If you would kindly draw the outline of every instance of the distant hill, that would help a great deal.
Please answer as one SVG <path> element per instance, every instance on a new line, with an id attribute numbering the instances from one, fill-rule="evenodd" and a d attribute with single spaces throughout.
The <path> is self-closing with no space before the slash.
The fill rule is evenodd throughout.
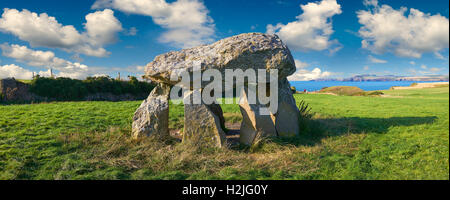
<path id="1" fill-rule="evenodd" d="M 367 74 L 365 75 L 357 75 L 349 78 L 337 79 L 317 79 L 313 81 L 346 81 L 355 82 L 374 81 L 449 81 L 449 76 L 447 75 L 438 75 L 418 76 L 404 76 L 386 75 L 380 76 Z"/>

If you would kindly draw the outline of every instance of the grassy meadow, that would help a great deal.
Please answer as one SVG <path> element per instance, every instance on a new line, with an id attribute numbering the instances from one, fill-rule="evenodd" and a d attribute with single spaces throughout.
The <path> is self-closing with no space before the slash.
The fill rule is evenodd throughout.
<path id="1" fill-rule="evenodd" d="M 291 139 L 272 139 L 264 140 L 251 147 L 237 146 L 227 149 L 192 147 L 174 140 L 159 141 L 154 138 L 131 140 L 130 132 L 133 113 L 139 105 L 141 101 L 119 102 L 61 102 L 24 105 L 0 105 L 0 179 L 445 179 L 449 180 L 449 87 L 405 90 L 388 90 L 383 97 L 365 96 L 339 96 L 323 94 L 294 94 L 298 104 L 302 99 L 310 105 L 315 115 L 303 125 L 301 136 Z M 170 128 L 179 129 L 183 128 L 183 105 L 173 105 L 170 110 Z M 240 122 L 239 106 L 235 105 L 222 105 L 227 122 Z"/>

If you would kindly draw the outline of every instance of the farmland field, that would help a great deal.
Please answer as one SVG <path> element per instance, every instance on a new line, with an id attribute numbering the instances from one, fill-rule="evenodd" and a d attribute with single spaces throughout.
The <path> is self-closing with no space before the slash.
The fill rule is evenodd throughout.
<path id="1" fill-rule="evenodd" d="M 161 141 L 152 138 L 135 141 L 130 138 L 132 116 L 141 101 L 119 102 L 60 102 L 25 105 L 0 105 L 0 179 L 445 179 L 449 180 L 449 87 L 411 90 L 392 90 L 384 91 L 385 97 L 347 96 L 338 96 L 322 94 L 295 94 L 297 103 L 302 99 L 310 105 L 314 114 L 313 118 L 305 124 L 299 137 L 291 139 L 277 139 L 265 140 L 251 147 L 238 146 L 228 149 L 219 149 L 188 146 L 175 140 Z M 183 129 L 183 105 L 173 105 L 170 109 L 170 128 L 175 129 Z M 240 121 L 239 107 L 235 105 L 222 105 L 226 121 L 235 123 Z"/>

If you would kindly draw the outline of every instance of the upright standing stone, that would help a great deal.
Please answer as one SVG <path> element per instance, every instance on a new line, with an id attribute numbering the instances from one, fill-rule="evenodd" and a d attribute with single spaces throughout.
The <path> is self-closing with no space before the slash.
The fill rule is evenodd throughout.
<path id="1" fill-rule="evenodd" d="M 133 118 L 132 130 L 132 134 L 134 138 L 138 138 L 144 136 L 157 135 L 161 137 L 168 137 L 169 135 L 168 121 L 169 117 L 169 104 L 170 86 L 164 84 L 160 84 L 153 89 L 149 96 L 140 106 L 136 111 Z"/>
<path id="2" fill-rule="evenodd" d="M 222 129 L 221 120 L 224 116 L 219 116 L 222 112 L 219 105 L 215 104 L 210 105 L 202 104 L 185 104 L 184 130 L 183 135 L 183 142 L 189 142 L 195 145 L 209 146 L 222 147 L 226 145 L 226 138 L 224 130 Z M 192 98 L 192 93 L 186 96 L 185 98 Z"/>
<path id="3" fill-rule="evenodd" d="M 222 128 L 225 128 L 225 120 L 223 115 L 223 111 L 220 105 L 216 103 L 212 103 L 214 104 L 208 105 L 208 106 L 215 116 L 216 115 L 219 119 L 219 123 Z"/>
<path id="4" fill-rule="evenodd" d="M 292 94 L 292 90 L 290 88 L 290 84 L 286 78 L 279 81 L 278 85 L 279 89 L 278 90 L 278 112 L 274 115 L 275 119 L 275 125 L 278 135 L 282 137 L 291 137 L 299 135 L 300 129 L 299 125 L 300 113 Z"/>
<path id="5" fill-rule="evenodd" d="M 267 107 L 258 103 L 254 104 L 249 104 L 248 99 L 248 89 L 241 92 L 241 97 L 239 103 L 240 109 L 243 119 L 240 130 L 240 142 L 247 145 L 251 145 L 254 141 L 256 137 L 268 137 L 277 136 L 274 118 L 270 115 L 261 115 L 260 108 Z"/>

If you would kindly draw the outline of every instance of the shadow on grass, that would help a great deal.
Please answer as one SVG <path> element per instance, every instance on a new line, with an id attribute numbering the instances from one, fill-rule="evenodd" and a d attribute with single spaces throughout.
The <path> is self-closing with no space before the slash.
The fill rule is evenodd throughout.
<path id="1" fill-rule="evenodd" d="M 297 146 L 313 146 L 320 143 L 323 138 L 338 136 L 346 134 L 353 134 L 372 133 L 383 134 L 388 132 L 389 128 L 399 126 L 410 126 L 424 124 L 432 124 L 438 117 L 433 116 L 431 117 L 402 117 L 380 118 L 364 118 L 356 117 L 334 118 L 311 119 L 304 123 L 303 127 L 301 127 L 301 132 L 299 136 L 294 138 L 274 138 L 272 141 L 279 144 L 289 144 Z"/>

